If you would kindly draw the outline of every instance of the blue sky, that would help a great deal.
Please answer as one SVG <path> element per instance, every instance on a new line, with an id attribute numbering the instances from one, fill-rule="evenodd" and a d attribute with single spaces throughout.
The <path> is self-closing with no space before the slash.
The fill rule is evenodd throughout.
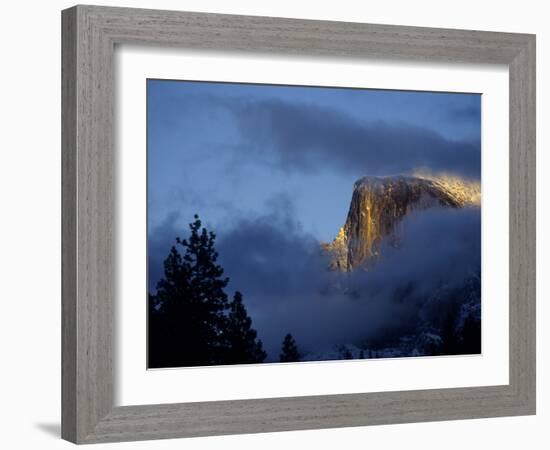
<path id="1" fill-rule="evenodd" d="M 392 294 L 378 289 L 377 298 L 358 304 L 347 298 L 326 296 L 320 287 L 327 282 L 326 263 L 319 255 L 321 242 L 330 242 L 346 220 L 354 182 L 365 175 L 409 174 L 419 170 L 450 173 L 479 180 L 481 169 L 481 96 L 477 94 L 460 94 L 238 84 L 148 80 L 148 236 L 149 288 L 151 292 L 162 273 L 162 263 L 177 236 L 186 237 L 194 214 L 199 214 L 207 228 L 216 232 L 219 261 L 230 280 L 228 295 L 241 290 L 248 311 L 268 353 L 268 360 L 276 360 L 283 335 L 291 331 L 303 345 L 314 348 L 354 337 L 348 333 L 396 327 L 395 317 L 412 313 L 388 301 Z M 471 212 L 437 218 L 420 227 L 414 242 L 432 243 L 434 277 L 448 275 L 450 261 L 479 260 L 479 211 L 470 218 Z M 397 266 L 377 274 L 388 286 L 395 288 L 391 274 L 415 272 L 402 266 L 406 258 L 401 254 L 396 260 Z M 407 259 L 411 269 L 418 265 L 416 249 Z M 452 263 L 461 271 L 468 265 Z M 317 311 L 316 319 L 311 321 L 311 311 Z M 475 242 L 471 245 L 464 245 L 470 238 Z M 440 243 L 434 236 L 443 236 Z"/>

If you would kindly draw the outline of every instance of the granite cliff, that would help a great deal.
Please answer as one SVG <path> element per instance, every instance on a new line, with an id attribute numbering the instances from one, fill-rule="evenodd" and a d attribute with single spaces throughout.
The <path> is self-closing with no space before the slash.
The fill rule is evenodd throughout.
<path id="1" fill-rule="evenodd" d="M 346 272 L 359 268 L 368 269 L 379 258 L 380 245 L 385 238 L 389 239 L 390 244 L 398 245 L 403 218 L 412 211 L 436 207 L 460 208 L 470 205 L 480 204 L 481 191 L 479 183 L 470 182 L 454 177 L 398 176 L 380 177 L 370 176 L 362 178 L 355 182 L 347 219 L 332 243 L 323 244 L 323 248 L 330 254 L 330 269 Z"/>

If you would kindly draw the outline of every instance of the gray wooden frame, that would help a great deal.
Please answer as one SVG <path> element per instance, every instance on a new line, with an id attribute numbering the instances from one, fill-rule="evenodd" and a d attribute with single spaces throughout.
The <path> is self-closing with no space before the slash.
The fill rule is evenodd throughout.
<path id="1" fill-rule="evenodd" d="M 534 414 L 535 408 L 535 41 L 534 35 L 318 21 L 87 6 L 76 6 L 62 12 L 62 243 L 62 438 L 78 443 L 167 438 L 275 431 Z M 247 400 L 114 407 L 112 358 L 114 282 L 113 243 L 114 194 L 113 189 L 113 59 L 114 45 L 120 43 L 134 43 L 202 49 L 358 58 L 374 57 L 398 59 L 496 64 L 508 64 L 510 88 L 510 309 L 510 377 L 508 385 L 497 386 Z"/>

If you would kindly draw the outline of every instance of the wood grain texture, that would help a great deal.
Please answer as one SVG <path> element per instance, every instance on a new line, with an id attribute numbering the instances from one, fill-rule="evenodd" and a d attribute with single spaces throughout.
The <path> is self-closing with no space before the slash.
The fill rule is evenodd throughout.
<path id="1" fill-rule="evenodd" d="M 76 63 L 77 59 L 76 46 L 76 10 L 72 9 L 62 15 L 62 35 L 64 36 L 62 44 L 62 198 L 62 436 L 72 441 L 76 441 L 76 353 L 76 310 L 77 306 L 76 273 L 77 262 L 76 251 L 76 214 L 77 208 L 76 197 L 76 99 Z"/>
<path id="2" fill-rule="evenodd" d="M 509 222 L 510 242 L 509 290 L 510 296 L 510 384 L 518 389 L 518 396 L 535 411 L 536 377 L 536 318 L 535 314 L 536 298 L 535 288 L 536 266 L 536 148 L 535 141 L 536 137 L 535 52 L 535 41 L 533 38 L 520 52 L 509 65 L 510 79 L 510 187 L 510 218 Z"/>
<path id="3" fill-rule="evenodd" d="M 73 442 L 84 443 L 260 432 L 530 414 L 535 413 L 535 39 L 533 35 L 334 22 L 86 6 L 78 6 L 63 12 L 62 102 L 63 242 L 62 320 L 63 388 L 62 437 Z M 332 58 L 377 58 L 509 65 L 510 78 L 510 384 L 502 386 L 280 398 L 272 399 L 113 407 L 113 351 L 114 271 L 113 251 L 115 198 L 113 172 L 115 157 L 113 115 L 113 55 L 115 43 L 182 47 L 207 51 L 258 52 L 306 57 L 314 55 Z"/>

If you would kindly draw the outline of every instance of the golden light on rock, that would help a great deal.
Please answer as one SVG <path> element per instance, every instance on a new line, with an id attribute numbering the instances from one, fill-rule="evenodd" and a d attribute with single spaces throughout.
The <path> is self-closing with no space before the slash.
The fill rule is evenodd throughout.
<path id="1" fill-rule="evenodd" d="M 367 270 L 380 258 L 380 246 L 384 238 L 388 238 L 392 245 L 399 245 L 403 217 L 414 210 L 421 210 L 434 207 L 461 208 L 468 206 L 480 205 L 481 199 L 480 183 L 467 180 L 455 176 L 445 175 L 433 176 L 420 173 L 411 176 L 404 175 L 380 177 L 371 176 L 362 178 L 355 183 L 347 219 L 332 243 L 323 244 L 322 248 L 330 254 L 330 269 L 346 272 L 359 268 Z"/>

